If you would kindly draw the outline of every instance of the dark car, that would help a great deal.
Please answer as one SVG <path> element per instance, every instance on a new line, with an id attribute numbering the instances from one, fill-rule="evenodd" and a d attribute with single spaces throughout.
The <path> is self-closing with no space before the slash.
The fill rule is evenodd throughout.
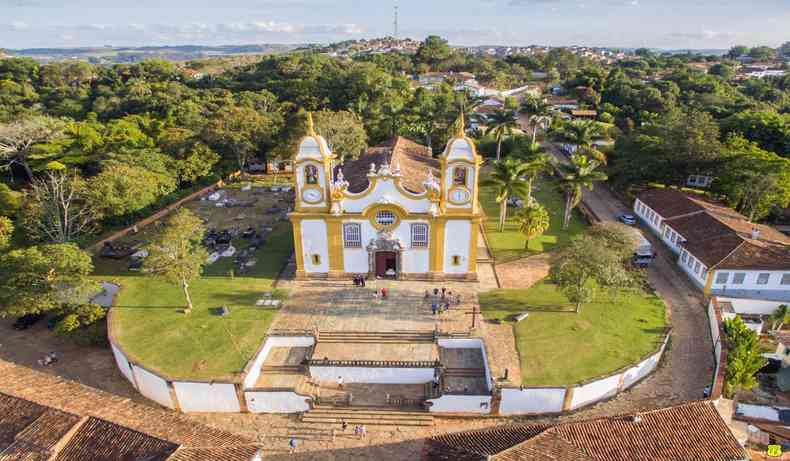
<path id="1" fill-rule="evenodd" d="M 29 328 L 39 321 L 43 318 L 43 314 L 27 314 L 17 319 L 11 327 L 17 330 L 25 330 Z"/>
<path id="2" fill-rule="evenodd" d="M 636 223 L 636 217 L 632 214 L 624 213 L 619 216 L 619 220 L 623 223 L 627 225 L 635 225 Z"/>

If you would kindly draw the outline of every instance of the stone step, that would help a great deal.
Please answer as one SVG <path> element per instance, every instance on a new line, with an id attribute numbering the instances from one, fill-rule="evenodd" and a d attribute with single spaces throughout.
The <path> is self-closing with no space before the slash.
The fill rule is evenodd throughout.
<path id="1" fill-rule="evenodd" d="M 434 425 L 434 417 L 426 411 L 410 411 L 389 407 L 343 407 L 319 406 L 303 414 L 301 420 L 304 423 L 322 424 L 334 427 L 341 425 L 343 421 L 350 425 L 359 424 L 383 426 L 418 426 L 429 427 Z"/>
<path id="2" fill-rule="evenodd" d="M 446 368 L 444 374 L 449 377 L 485 377 L 485 370 L 477 368 Z"/>
<path id="3" fill-rule="evenodd" d="M 317 406 L 308 411 L 305 415 L 327 415 L 331 416 L 336 415 L 384 415 L 388 417 L 395 418 L 400 417 L 405 418 L 428 419 L 433 419 L 433 415 L 426 411 L 413 411 L 400 409 L 396 407 L 375 407 L 371 406 L 347 407 L 321 406 Z"/>
<path id="4" fill-rule="evenodd" d="M 434 343 L 434 336 L 433 332 L 320 332 L 318 342 L 331 343 L 429 343 Z"/>
<path id="5" fill-rule="evenodd" d="M 304 368 L 300 365 L 285 365 L 267 366 L 265 365 L 261 367 L 262 373 L 283 374 L 301 374 L 304 372 Z"/>
<path id="6" fill-rule="evenodd" d="M 389 426 L 430 427 L 434 426 L 433 420 L 429 421 L 413 420 L 395 420 L 375 418 L 313 418 L 308 416 L 304 416 L 301 421 L 304 424 L 317 424 L 323 427 L 329 427 L 338 428 L 342 427 L 343 420 L 350 426 L 358 424 L 362 424 L 370 426 Z"/>

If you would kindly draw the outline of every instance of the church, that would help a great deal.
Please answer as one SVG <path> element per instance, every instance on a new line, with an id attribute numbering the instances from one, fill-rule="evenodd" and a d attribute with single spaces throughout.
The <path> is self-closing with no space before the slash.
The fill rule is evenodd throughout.
<path id="1" fill-rule="evenodd" d="M 477 153 L 474 143 L 461 131 L 451 138 L 440 158 L 434 158 L 430 149 L 400 136 L 367 150 L 358 159 L 338 165 L 325 139 L 314 132 L 312 118 L 308 113 L 308 133 L 300 142 L 293 158 L 295 197 L 295 210 L 289 214 L 293 227 L 298 279 L 348 279 L 355 275 L 402 280 L 477 280 L 477 248 L 482 216 L 478 198 L 479 173 L 482 160 Z"/>

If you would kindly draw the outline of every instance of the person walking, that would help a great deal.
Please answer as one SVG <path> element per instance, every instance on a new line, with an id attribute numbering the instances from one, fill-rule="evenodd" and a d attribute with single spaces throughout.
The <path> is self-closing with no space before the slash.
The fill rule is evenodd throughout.
<path id="1" fill-rule="evenodd" d="M 341 429 L 344 434 L 347 430 L 348 424 L 344 419 L 341 419 Z"/>
<path id="2" fill-rule="evenodd" d="M 365 439 L 366 437 L 366 428 L 364 424 L 361 424 L 359 427 L 359 434 L 361 439 Z"/>
<path id="3" fill-rule="evenodd" d="M 360 276 L 361 286 L 364 288 L 366 285 L 366 277 L 363 275 Z"/>
<path id="4" fill-rule="evenodd" d="M 432 304 L 432 314 L 435 315 L 436 315 L 437 311 L 437 303 L 435 302 L 433 303 Z"/>
<path id="5" fill-rule="evenodd" d="M 434 296 L 438 296 L 439 289 L 438 288 L 434 288 L 433 291 Z"/>
<path id="6" fill-rule="evenodd" d="M 444 299 L 445 299 L 446 295 L 446 287 L 442 287 L 441 290 L 441 298 Z"/>
<path id="7" fill-rule="evenodd" d="M 296 450 L 298 442 L 297 442 L 296 438 L 292 437 L 289 441 L 289 453 L 293 454 Z"/>
<path id="8" fill-rule="evenodd" d="M 337 381 L 338 388 L 342 390 L 343 389 L 343 385 L 344 381 L 342 376 L 338 376 Z"/>

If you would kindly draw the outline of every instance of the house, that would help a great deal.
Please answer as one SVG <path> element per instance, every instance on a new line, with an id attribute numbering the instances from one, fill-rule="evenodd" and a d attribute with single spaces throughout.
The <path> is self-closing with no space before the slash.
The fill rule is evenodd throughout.
<path id="1" fill-rule="evenodd" d="M 139 431 L 96 416 L 78 414 L 60 410 L 0 392 L 0 460 L 67 461 L 145 460 L 154 461 L 181 461 L 200 460 L 225 461 L 261 461 L 260 449 L 251 441 L 195 423 L 190 424 L 190 428 L 171 427 L 168 434 L 155 435 Z M 143 411 L 138 417 L 156 417 Z M 184 441 L 185 431 L 190 433 Z"/>
<path id="2" fill-rule="evenodd" d="M 759 405 L 744 403 L 737 403 L 733 417 L 734 421 L 748 424 L 747 432 L 748 436 L 748 442 L 758 445 L 765 446 L 771 444 L 780 444 L 785 448 L 790 447 L 790 408 L 786 407 Z"/>
<path id="3" fill-rule="evenodd" d="M 746 218 L 733 210 L 703 197 L 673 189 L 651 189 L 638 194 L 633 207 L 635 214 L 679 256 L 677 262 L 695 285 L 702 289 L 705 295 L 717 295 L 748 299 L 782 301 L 790 300 L 790 238 L 769 226 L 749 222 Z"/>
<path id="4" fill-rule="evenodd" d="M 570 110 L 575 110 L 579 109 L 579 104 L 578 100 L 559 97 L 554 96 L 546 97 L 546 102 L 549 106 L 551 110 L 557 111 Z"/>
<path id="5" fill-rule="evenodd" d="M 511 424 L 482 429 L 439 435 L 427 439 L 422 452 L 422 461 L 539 461 L 549 460 L 566 461 L 678 461 L 683 460 L 706 461 L 745 461 L 749 458 L 711 402 L 698 401 L 677 406 L 634 414 L 552 425 L 528 424 Z"/>
<path id="6" fill-rule="evenodd" d="M 478 183 L 481 160 L 472 141 L 461 131 L 449 140 L 443 155 L 435 160 L 430 149 L 405 138 L 397 137 L 368 150 L 356 160 L 335 167 L 335 158 L 324 139 L 312 130 L 312 117 L 308 117 L 308 135 L 303 138 L 294 157 L 295 211 L 289 215 L 293 227 L 298 278 L 331 278 L 348 279 L 353 275 L 364 274 L 370 277 L 433 280 L 477 280 L 477 239 L 482 216 L 478 196 Z"/>
<path id="7" fill-rule="evenodd" d="M 778 331 L 774 337 L 777 343 L 777 348 L 775 353 L 777 359 L 780 359 L 782 363 L 782 367 L 790 366 L 790 331 Z"/>
<path id="8" fill-rule="evenodd" d="M 597 117 L 597 111 L 591 110 L 575 109 L 577 110 L 571 110 L 571 116 L 575 119 L 580 119 L 595 120 Z"/>

